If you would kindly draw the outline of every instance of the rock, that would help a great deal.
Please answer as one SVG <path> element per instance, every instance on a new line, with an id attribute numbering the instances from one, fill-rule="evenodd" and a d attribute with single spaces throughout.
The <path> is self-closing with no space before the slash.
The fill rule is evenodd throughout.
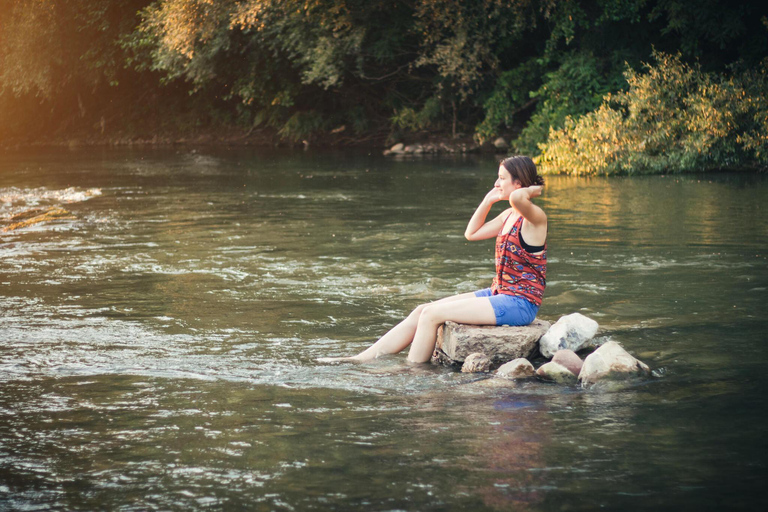
<path id="1" fill-rule="evenodd" d="M 463 364 L 461 370 L 464 373 L 478 373 L 490 371 L 491 361 L 484 353 L 473 353 L 468 355 Z"/>
<path id="2" fill-rule="evenodd" d="M 577 381 L 577 376 L 572 373 L 569 369 L 556 362 L 549 362 L 539 367 L 535 375 L 543 380 L 560 384 L 575 384 Z"/>
<path id="3" fill-rule="evenodd" d="M 548 358 L 552 358 L 555 352 L 561 349 L 568 349 L 575 352 L 581 349 L 588 341 L 594 337 L 598 329 L 598 324 L 593 320 L 585 316 L 577 313 L 561 317 L 541 338 L 539 347 L 541 354 Z"/>
<path id="4" fill-rule="evenodd" d="M 518 358 L 531 356 L 536 350 L 540 339 L 550 326 L 548 322 L 537 319 L 529 326 L 484 326 L 461 324 L 447 322 L 438 329 L 436 349 L 440 362 L 448 364 L 457 364 L 463 362 L 471 353 L 480 352 L 486 354 L 493 363 L 500 364 Z"/>
<path id="5" fill-rule="evenodd" d="M 498 138 L 494 140 L 493 144 L 496 149 L 507 149 L 508 145 L 506 141 L 503 137 L 498 137 Z"/>
<path id="6" fill-rule="evenodd" d="M 535 370 L 532 364 L 526 358 L 518 358 L 499 367 L 496 373 L 497 376 L 506 379 L 523 379 L 533 377 L 535 374 Z"/>
<path id="7" fill-rule="evenodd" d="M 518 381 L 504 378 L 497 378 L 487 378 L 474 381 L 462 386 L 465 389 L 486 389 L 513 388 L 517 386 Z"/>
<path id="8" fill-rule="evenodd" d="M 397 143 L 390 148 L 390 153 L 398 154 L 404 152 L 404 144 L 402 143 Z"/>
<path id="9" fill-rule="evenodd" d="M 614 341 L 608 341 L 587 357 L 584 362 L 583 366 L 579 375 L 579 379 L 583 385 L 589 385 L 594 383 L 599 380 L 608 378 L 615 379 L 640 374 L 646 374 L 650 373 L 650 368 L 644 363 L 635 358 Z"/>
<path id="10" fill-rule="evenodd" d="M 566 349 L 559 350 L 554 354 L 552 361 L 565 367 L 578 377 L 583 365 L 583 361 L 574 351 Z"/>

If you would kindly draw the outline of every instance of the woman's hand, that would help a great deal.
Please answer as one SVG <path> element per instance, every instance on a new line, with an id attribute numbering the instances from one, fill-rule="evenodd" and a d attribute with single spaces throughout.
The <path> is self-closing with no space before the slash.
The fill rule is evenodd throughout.
<path id="1" fill-rule="evenodd" d="M 500 201 L 505 198 L 500 197 L 500 191 L 496 188 L 492 188 L 486 195 L 483 201 L 488 205 L 492 205 Z"/>
<path id="2" fill-rule="evenodd" d="M 512 206 L 515 206 L 515 200 L 520 200 L 524 198 L 528 200 L 532 199 L 541 195 L 543 186 L 538 185 L 520 188 L 514 191 L 510 196 L 509 201 Z"/>
<path id="3" fill-rule="evenodd" d="M 540 185 L 534 185 L 532 186 L 526 187 L 529 192 L 529 198 L 534 198 L 540 196 L 542 193 L 542 188 L 544 188 Z"/>

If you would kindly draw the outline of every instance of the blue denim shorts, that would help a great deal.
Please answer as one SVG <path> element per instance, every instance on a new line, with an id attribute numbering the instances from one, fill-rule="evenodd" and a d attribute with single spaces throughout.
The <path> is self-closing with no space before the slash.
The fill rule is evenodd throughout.
<path id="1" fill-rule="evenodd" d="M 520 326 L 529 325 L 535 318 L 539 308 L 530 302 L 520 297 L 510 295 L 502 294 L 493 295 L 490 288 L 485 289 L 474 292 L 476 297 L 488 297 L 495 313 L 497 325 L 503 325 Z"/>

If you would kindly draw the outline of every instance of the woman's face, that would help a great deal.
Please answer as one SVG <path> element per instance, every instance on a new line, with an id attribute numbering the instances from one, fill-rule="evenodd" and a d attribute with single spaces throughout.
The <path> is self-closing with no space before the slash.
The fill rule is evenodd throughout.
<path id="1" fill-rule="evenodd" d="M 502 200 L 508 200 L 512 192 L 521 186 L 520 180 L 513 180 L 510 174 L 503 165 L 499 164 L 498 177 L 493 187 L 499 192 L 499 198 Z"/>

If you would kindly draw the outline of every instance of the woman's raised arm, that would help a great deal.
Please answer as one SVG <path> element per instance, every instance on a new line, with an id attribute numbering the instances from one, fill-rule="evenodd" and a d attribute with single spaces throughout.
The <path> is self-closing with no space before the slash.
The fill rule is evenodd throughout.
<path id="1" fill-rule="evenodd" d="M 540 196 L 542 192 L 542 186 L 538 185 L 531 186 L 517 189 L 510 195 L 510 202 L 514 207 L 529 223 L 535 227 L 545 227 L 547 222 L 547 217 L 544 211 L 539 207 L 531 202 L 532 198 Z"/>
<path id="2" fill-rule="evenodd" d="M 477 208 L 470 220 L 465 231 L 465 239 L 472 241 L 483 240 L 495 237 L 502 228 L 507 210 L 499 215 L 495 218 L 487 222 L 485 220 L 493 204 L 501 200 L 498 190 L 495 188 L 488 192 L 483 200 Z"/>

